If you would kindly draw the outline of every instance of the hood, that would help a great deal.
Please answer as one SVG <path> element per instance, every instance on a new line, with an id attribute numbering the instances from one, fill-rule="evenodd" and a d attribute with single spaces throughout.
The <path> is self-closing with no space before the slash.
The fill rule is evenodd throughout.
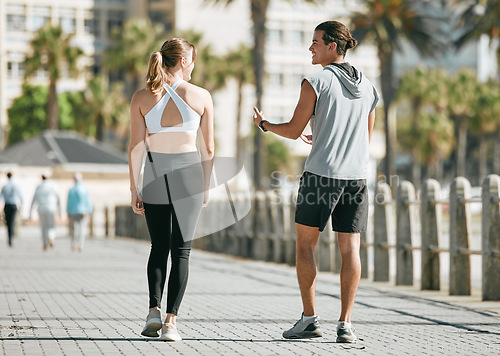
<path id="1" fill-rule="evenodd" d="M 361 97 L 360 84 L 362 80 L 362 73 L 354 67 L 352 67 L 355 73 L 357 78 L 351 76 L 344 70 L 334 65 L 329 65 L 324 68 L 331 71 L 337 76 L 337 77 L 342 84 L 353 96 L 357 98 Z"/>

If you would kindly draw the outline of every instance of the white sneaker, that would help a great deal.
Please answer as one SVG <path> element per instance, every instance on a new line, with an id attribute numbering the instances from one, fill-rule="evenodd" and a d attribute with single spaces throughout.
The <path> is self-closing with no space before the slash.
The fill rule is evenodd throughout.
<path id="1" fill-rule="evenodd" d="M 339 343 L 354 343 L 358 341 L 357 337 L 354 333 L 354 328 L 352 328 L 352 326 L 350 322 L 337 321 L 337 337 L 336 342 Z"/>
<path id="2" fill-rule="evenodd" d="M 298 339 L 311 338 L 322 337 L 322 333 L 321 328 L 319 322 L 319 317 L 317 316 L 310 320 L 304 322 L 304 317 L 302 313 L 301 318 L 296 322 L 292 328 L 283 332 L 283 337 L 287 339 Z"/>
<path id="3" fill-rule="evenodd" d="M 164 323 L 162 327 L 162 333 L 160 337 L 160 340 L 167 341 L 181 341 L 182 339 L 178 332 L 176 327 L 174 324 L 170 323 Z"/>
<path id="4" fill-rule="evenodd" d="M 158 329 L 159 331 L 162 327 L 161 316 L 160 310 L 156 309 L 151 309 L 146 319 L 146 323 L 141 333 L 141 335 L 149 337 L 158 337 Z"/>

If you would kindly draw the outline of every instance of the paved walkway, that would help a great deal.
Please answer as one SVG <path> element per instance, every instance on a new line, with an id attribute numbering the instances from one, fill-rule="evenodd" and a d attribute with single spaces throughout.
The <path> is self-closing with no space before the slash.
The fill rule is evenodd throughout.
<path id="1" fill-rule="evenodd" d="M 243 260 L 193 250 L 189 284 L 178 321 L 184 342 L 168 343 L 141 337 L 140 333 L 147 310 L 146 264 L 149 246 L 145 241 L 93 239 L 88 241 L 82 253 L 71 252 L 65 230 L 60 228 L 55 248 L 43 253 L 37 227 L 22 227 L 13 249 L 6 249 L 5 231 L 0 231 L 0 355 L 151 355 L 158 354 L 203 355 L 324 355 L 348 354 L 367 355 L 500 355 L 500 316 L 494 312 L 480 311 L 422 297 L 390 287 L 379 288 L 375 283 L 363 282 L 359 291 L 353 319 L 358 333 L 365 341 L 354 346 L 335 343 L 335 324 L 340 309 L 338 276 L 326 273 L 319 274 L 317 303 L 324 334 L 323 338 L 304 341 L 288 341 L 281 338 L 282 331 L 293 324 L 301 313 L 299 294 L 294 269 L 288 266 Z"/>

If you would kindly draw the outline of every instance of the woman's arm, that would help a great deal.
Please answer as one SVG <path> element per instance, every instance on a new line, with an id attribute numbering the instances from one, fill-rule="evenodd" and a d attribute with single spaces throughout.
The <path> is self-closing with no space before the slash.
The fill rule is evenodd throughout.
<path id="1" fill-rule="evenodd" d="M 214 152 L 213 106 L 212 98 L 208 91 L 204 90 L 203 94 L 204 112 L 201 118 L 200 127 L 198 134 L 200 151 L 204 177 L 204 192 L 205 192 L 203 204 L 205 207 L 208 202 L 208 193 L 213 164 Z"/>
<path id="2" fill-rule="evenodd" d="M 144 214 L 144 209 L 140 198 L 137 191 L 137 184 L 141 167 L 145 146 L 144 142 L 146 133 L 146 128 L 144 118 L 140 110 L 139 100 L 140 92 L 137 92 L 132 99 L 130 107 L 130 116 L 131 120 L 130 125 L 130 142 L 128 152 L 130 184 L 131 198 L 131 205 L 135 213 Z"/>

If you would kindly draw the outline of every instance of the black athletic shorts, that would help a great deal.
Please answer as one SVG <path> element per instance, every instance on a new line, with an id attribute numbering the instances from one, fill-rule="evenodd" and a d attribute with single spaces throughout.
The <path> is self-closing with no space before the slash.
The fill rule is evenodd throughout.
<path id="1" fill-rule="evenodd" d="M 331 215 L 332 227 L 333 231 L 348 233 L 360 233 L 366 231 L 368 216 L 368 193 L 366 184 L 366 180 L 347 180 L 324 177 L 305 171 L 301 177 L 300 182 L 296 205 L 295 222 L 304 225 L 314 227 L 318 227 L 320 231 L 323 231 L 329 218 Z"/>

